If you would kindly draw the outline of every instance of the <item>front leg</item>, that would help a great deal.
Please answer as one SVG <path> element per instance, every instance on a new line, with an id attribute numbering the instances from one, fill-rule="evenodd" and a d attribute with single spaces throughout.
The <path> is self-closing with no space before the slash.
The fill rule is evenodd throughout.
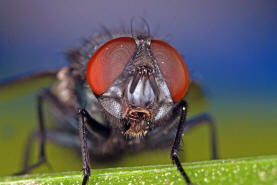
<path id="1" fill-rule="evenodd" d="M 84 109 L 80 109 L 78 110 L 79 118 L 79 129 L 80 143 L 82 156 L 83 168 L 83 173 L 84 175 L 82 185 L 86 185 L 88 182 L 89 178 L 91 174 L 90 169 L 90 164 L 88 148 L 87 141 L 87 137 L 86 133 L 87 129 L 91 134 L 96 133 L 102 137 L 103 138 L 108 138 L 110 135 L 111 131 L 110 127 L 103 125 L 102 124 L 97 122 L 96 120 L 92 118 L 88 112 Z"/>
<path id="2" fill-rule="evenodd" d="M 179 171 L 184 178 L 187 184 L 190 185 L 192 184 L 191 181 L 186 173 L 183 168 L 178 157 L 179 147 L 180 149 L 180 144 L 186 121 L 187 109 L 188 106 L 186 102 L 184 101 L 183 100 L 179 106 L 179 110 L 181 110 L 181 114 L 176 135 L 173 146 L 171 152 L 171 157 L 173 161 L 176 165 Z"/>
<path id="3" fill-rule="evenodd" d="M 87 120 L 87 111 L 84 109 L 80 109 L 79 112 L 80 116 L 79 121 L 79 132 L 81 148 L 82 158 L 83 176 L 84 174 L 82 185 L 86 185 L 88 181 L 91 174 L 90 170 L 90 166 L 89 155 L 87 143 L 86 128 L 86 123 L 85 123 Z"/>

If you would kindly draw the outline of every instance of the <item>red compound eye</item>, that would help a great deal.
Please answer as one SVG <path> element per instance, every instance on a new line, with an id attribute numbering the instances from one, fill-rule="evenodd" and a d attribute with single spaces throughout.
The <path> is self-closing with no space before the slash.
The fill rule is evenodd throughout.
<path id="1" fill-rule="evenodd" d="M 90 60 L 87 67 L 87 77 L 88 83 L 95 94 L 99 95 L 105 92 L 116 78 L 121 74 L 127 64 L 130 60 L 134 53 L 136 45 L 133 39 L 128 37 L 121 37 L 112 40 L 106 43 L 101 47 L 97 50 Z"/>
<path id="2" fill-rule="evenodd" d="M 155 58 L 162 74 L 165 79 L 173 100 L 175 102 L 179 101 L 185 94 L 188 88 L 189 84 L 189 75 L 188 70 L 183 59 L 179 53 L 177 52 L 175 48 L 164 42 L 159 40 L 152 40 L 151 43 L 151 48 L 153 55 Z"/>

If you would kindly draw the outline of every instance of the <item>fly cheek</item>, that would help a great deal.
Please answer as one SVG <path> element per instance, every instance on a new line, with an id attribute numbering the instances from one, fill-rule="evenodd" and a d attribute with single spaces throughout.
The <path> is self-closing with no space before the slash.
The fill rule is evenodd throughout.
<path id="1" fill-rule="evenodd" d="M 87 66 L 87 78 L 89 86 L 96 95 L 100 95 L 104 93 L 110 86 L 119 76 L 123 71 L 125 67 L 131 59 L 135 51 L 136 45 L 133 39 L 128 37 L 120 37 L 107 42 L 97 50 L 91 58 Z"/>
<path id="2" fill-rule="evenodd" d="M 151 48 L 153 55 L 157 62 L 159 68 L 169 89 L 172 98 L 174 102 L 178 101 L 184 96 L 188 89 L 189 83 L 189 75 L 188 70 L 182 57 L 177 51 L 177 50 L 165 42 L 158 40 L 152 40 L 151 43 Z"/>

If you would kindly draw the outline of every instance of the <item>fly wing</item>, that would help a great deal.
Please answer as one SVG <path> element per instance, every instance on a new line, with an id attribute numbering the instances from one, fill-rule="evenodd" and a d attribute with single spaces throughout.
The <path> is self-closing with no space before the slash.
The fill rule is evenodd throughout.
<path id="1" fill-rule="evenodd" d="M 206 97 L 205 98 L 205 93 L 203 88 L 201 86 L 197 81 L 191 81 L 190 84 L 188 91 L 184 98 L 188 103 L 189 105 L 189 110 L 190 114 L 192 112 L 193 114 L 198 112 L 198 113 L 205 110 L 206 107 L 207 109 L 208 101 Z"/>
<path id="2" fill-rule="evenodd" d="M 57 75 L 58 70 L 46 70 L 42 71 L 14 76 L 0 81 L 0 102 L 5 101 L 6 101 L 15 97 L 30 93 L 40 88 L 49 86 L 53 83 L 56 78 L 56 73 Z"/>

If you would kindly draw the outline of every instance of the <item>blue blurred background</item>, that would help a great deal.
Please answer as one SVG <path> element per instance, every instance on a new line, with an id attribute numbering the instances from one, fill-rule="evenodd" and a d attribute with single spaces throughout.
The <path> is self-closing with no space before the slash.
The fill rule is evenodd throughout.
<path id="1" fill-rule="evenodd" d="M 277 103 L 277 2 L 273 0 L 233 0 L 223 1 L 219 0 L 179 1 L 137 1 L 131 0 L 109 1 L 75 1 L 71 0 L 55 1 L 47 1 L 27 0 L 23 1 L 4 0 L 0 1 L 0 81 L 7 78 L 36 70 L 58 68 L 67 64 L 64 52 L 72 48 L 80 46 L 82 39 L 88 38 L 103 25 L 111 29 L 123 25 L 128 26 L 132 17 L 144 17 L 148 22 L 152 32 L 165 37 L 169 35 L 167 39 L 184 57 L 191 72 L 191 76 L 199 81 L 203 86 L 210 103 L 206 110 L 214 116 L 218 124 L 219 152 L 221 158 L 237 157 L 272 154 L 277 154 L 277 111 L 276 107 Z M 36 124 L 35 111 L 35 92 L 30 94 L 16 97 L 0 102 L 0 152 L 0 175 L 7 175 L 19 169 L 26 140 L 28 134 Z M 184 155 L 187 161 L 204 160 L 209 159 L 208 128 L 200 128 L 188 134 L 185 144 Z M 54 170 L 80 170 L 81 166 L 79 155 L 69 154 L 70 149 L 49 145 L 49 157 L 51 163 L 57 163 Z M 142 153 L 142 160 L 136 160 L 137 154 L 125 157 L 125 162 L 106 166 L 133 165 L 160 163 L 170 163 L 168 151 L 162 151 L 160 156 L 145 162 L 144 158 L 148 158 L 148 153 Z M 42 167 L 41 171 L 47 171 L 47 168 Z M 73 158 L 78 162 L 72 163 Z M 35 161 L 38 156 L 33 156 Z M 56 153 L 56 159 L 52 158 Z"/>

